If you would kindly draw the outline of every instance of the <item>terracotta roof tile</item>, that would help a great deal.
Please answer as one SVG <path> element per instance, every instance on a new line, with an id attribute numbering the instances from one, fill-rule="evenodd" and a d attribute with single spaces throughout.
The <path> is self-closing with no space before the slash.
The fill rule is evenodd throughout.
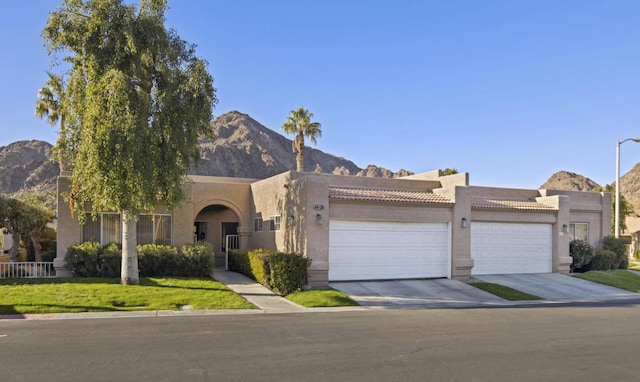
<path id="1" fill-rule="evenodd" d="M 349 200 L 378 201 L 408 203 L 435 204 L 444 204 L 453 205 L 452 201 L 444 196 L 427 191 L 413 191 L 391 190 L 357 188 L 335 187 L 329 187 L 329 197 L 334 199 Z"/>
<path id="2" fill-rule="evenodd" d="M 485 209 L 500 209 L 523 210 L 553 211 L 557 209 L 555 207 L 535 202 L 536 201 L 520 200 L 506 200 L 494 199 L 476 198 L 472 198 L 472 208 Z"/>

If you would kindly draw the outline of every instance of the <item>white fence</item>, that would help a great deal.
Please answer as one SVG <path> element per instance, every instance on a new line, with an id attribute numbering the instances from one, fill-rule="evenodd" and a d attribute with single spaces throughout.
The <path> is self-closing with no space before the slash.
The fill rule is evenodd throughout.
<path id="1" fill-rule="evenodd" d="M 10 263 L 0 262 L 0 278 L 38 278 L 55 277 L 55 269 L 52 262 L 8 262 Z"/>
<path id="2" fill-rule="evenodd" d="M 225 269 L 229 269 L 228 255 L 229 249 L 239 249 L 239 236 L 237 235 L 227 235 L 225 238 Z"/>

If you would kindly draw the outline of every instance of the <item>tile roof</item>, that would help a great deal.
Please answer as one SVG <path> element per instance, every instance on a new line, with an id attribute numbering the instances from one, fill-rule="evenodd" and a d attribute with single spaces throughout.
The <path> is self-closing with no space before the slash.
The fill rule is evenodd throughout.
<path id="1" fill-rule="evenodd" d="M 453 201 L 441 195 L 428 191 L 412 191 L 390 190 L 359 188 L 333 187 L 329 187 L 329 197 L 334 199 L 349 200 L 374 201 L 396 202 L 405 203 L 436 204 L 454 205 Z"/>
<path id="2" fill-rule="evenodd" d="M 500 209 L 523 210 L 552 211 L 556 210 L 555 207 L 527 200 L 506 200 L 496 199 L 476 198 L 472 198 L 472 208 L 485 209 Z"/>

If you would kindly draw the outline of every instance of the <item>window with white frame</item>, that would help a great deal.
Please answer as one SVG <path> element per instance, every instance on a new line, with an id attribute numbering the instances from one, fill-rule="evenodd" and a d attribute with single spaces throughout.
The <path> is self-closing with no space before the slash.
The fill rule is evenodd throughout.
<path id="1" fill-rule="evenodd" d="M 254 218 L 254 231 L 257 232 L 262 232 L 263 230 L 263 219 L 260 217 L 256 217 L 258 218 Z"/>
<path id="2" fill-rule="evenodd" d="M 86 220 L 82 230 L 82 241 L 95 241 L 103 245 L 111 243 L 121 243 L 122 235 L 122 226 L 120 214 L 112 213 L 100 213 L 94 220 L 91 213 L 86 213 Z M 172 215 L 150 214 L 139 215 L 136 227 L 137 239 L 138 244 L 158 243 L 159 244 L 172 244 Z"/>
<path id="3" fill-rule="evenodd" d="M 270 231 L 280 231 L 281 227 L 281 216 L 279 215 L 273 215 L 275 216 L 271 216 L 270 223 Z"/>
<path id="4" fill-rule="evenodd" d="M 569 226 L 571 240 L 580 240 L 587 243 L 589 242 L 589 223 L 571 223 Z"/>
<path id="5" fill-rule="evenodd" d="M 172 242 L 171 228 L 172 224 L 172 219 L 171 215 L 155 214 L 156 215 L 148 214 L 143 214 L 138 217 L 137 228 L 137 240 L 138 244 L 147 244 L 151 243 L 160 244 L 171 244 Z"/>
<path id="6" fill-rule="evenodd" d="M 120 214 L 114 213 L 101 213 L 94 217 L 91 213 L 85 213 L 86 221 L 83 226 L 82 241 L 94 241 L 104 245 L 111 243 L 121 243 L 122 231 Z"/>

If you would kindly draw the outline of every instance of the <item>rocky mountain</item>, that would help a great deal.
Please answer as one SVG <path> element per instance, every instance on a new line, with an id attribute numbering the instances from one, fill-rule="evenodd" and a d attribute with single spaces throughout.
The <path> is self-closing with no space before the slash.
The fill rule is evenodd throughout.
<path id="1" fill-rule="evenodd" d="M 565 171 L 559 171 L 554 174 L 542 185 L 538 188 L 543 189 L 567 190 L 572 191 L 590 191 L 599 186 L 595 181 L 576 173 Z"/>
<path id="2" fill-rule="evenodd" d="M 636 213 L 640 212 L 640 163 L 637 163 L 630 171 L 623 175 L 620 179 L 620 191 L 629 203 L 630 202 L 636 211 Z"/>
<path id="3" fill-rule="evenodd" d="M 259 123 L 248 115 L 233 110 L 216 118 L 211 125 L 216 138 L 214 142 L 201 140 L 201 160 L 198 167 L 193 169 L 191 173 L 201 175 L 251 178 L 260 179 L 269 177 L 296 168 L 295 155 L 292 151 L 292 141 Z M 55 190 L 56 180 L 59 170 L 57 163 L 50 161 L 52 146 L 46 142 L 33 140 L 16 142 L 0 148 L 0 192 L 11 193 L 26 190 Z M 307 146 L 305 150 L 305 171 L 348 175 L 382 177 L 395 177 L 413 174 L 405 169 L 395 173 L 387 169 L 371 165 L 363 169 L 344 158 L 335 156 Z"/>
<path id="4" fill-rule="evenodd" d="M 9 193 L 13 193 L 21 191 L 41 191 L 54 190 L 56 186 L 56 178 L 59 173 L 59 169 L 58 164 L 50 160 L 52 149 L 52 145 L 44 141 L 33 140 L 15 142 L 7 146 L 0 147 L 0 192 Z"/>

